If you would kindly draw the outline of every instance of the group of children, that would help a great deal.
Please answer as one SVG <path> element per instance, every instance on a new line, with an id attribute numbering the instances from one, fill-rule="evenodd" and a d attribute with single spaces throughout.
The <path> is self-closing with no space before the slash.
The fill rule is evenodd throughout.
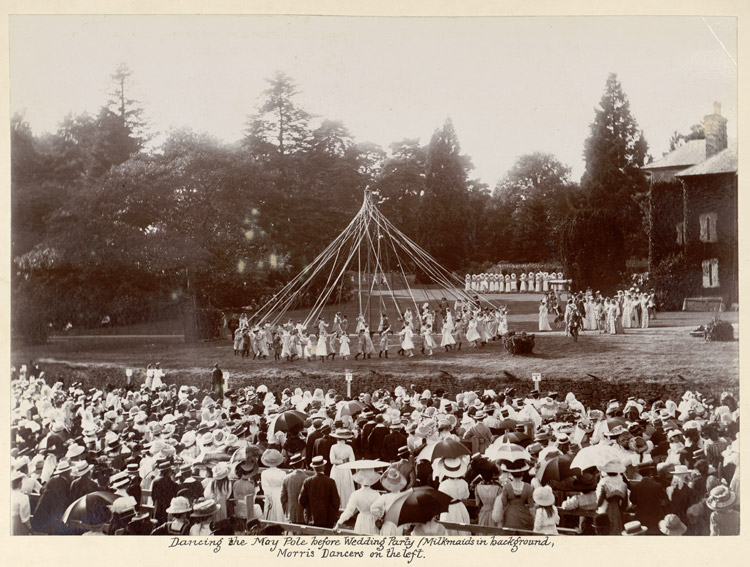
<path id="1" fill-rule="evenodd" d="M 399 320 L 400 329 L 394 330 L 386 314 L 381 312 L 379 325 L 376 332 L 371 331 L 364 315 L 359 313 L 352 339 L 348 330 L 348 321 L 345 315 L 337 312 L 331 325 L 321 318 L 316 321 L 317 332 L 308 333 L 304 324 L 300 321 L 275 326 L 269 323 L 259 326 L 250 327 L 246 315 L 240 318 L 240 326 L 234 333 L 234 355 L 249 358 L 252 351 L 252 359 L 268 359 L 272 354 L 275 360 L 335 360 L 337 355 L 346 360 L 353 354 L 355 360 L 371 358 L 377 352 L 379 358 L 389 358 L 389 348 L 398 344 L 399 348 L 397 352 L 399 356 L 414 357 L 415 337 L 421 337 L 421 353 L 431 357 L 438 348 L 443 348 L 447 352 L 460 349 L 465 343 L 475 348 L 497 339 L 508 331 L 506 307 L 480 307 L 474 302 L 457 300 L 452 309 L 443 301 L 438 309 L 431 309 L 428 302 L 423 304 L 421 312 L 417 315 L 410 309 L 406 309 Z M 377 334 L 377 350 L 374 338 Z M 391 341 L 397 337 L 398 343 Z"/>
<path id="2" fill-rule="evenodd" d="M 483 293 L 547 293 L 551 288 L 550 282 L 557 280 L 563 280 L 563 272 L 531 272 L 518 275 L 514 273 L 510 274 L 489 273 L 477 274 L 466 274 L 464 290 Z"/>

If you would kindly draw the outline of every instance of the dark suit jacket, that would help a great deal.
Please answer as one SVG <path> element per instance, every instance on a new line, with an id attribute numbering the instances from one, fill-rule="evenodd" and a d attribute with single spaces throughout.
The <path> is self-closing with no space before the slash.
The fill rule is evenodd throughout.
<path id="1" fill-rule="evenodd" d="M 378 424 L 372 431 L 367 439 L 367 443 L 371 452 L 372 458 L 378 459 L 382 453 L 384 437 L 390 433 L 389 428 L 382 424 Z"/>
<path id="2" fill-rule="evenodd" d="M 333 528 L 339 516 L 340 499 L 335 482 L 329 477 L 320 473 L 317 473 L 303 481 L 299 497 L 299 504 L 303 509 L 307 523 L 320 527 Z"/>
<path id="3" fill-rule="evenodd" d="M 324 437 L 317 440 L 314 447 L 314 456 L 321 456 L 328 462 L 325 466 L 325 474 L 330 475 L 332 464 L 330 461 L 330 451 L 332 446 L 336 444 L 336 439 L 329 437 Z"/>
<path id="4" fill-rule="evenodd" d="M 72 502 L 87 494 L 100 490 L 99 486 L 88 474 L 80 478 L 75 478 L 70 485 L 70 492 L 71 502 Z"/>
<path id="5" fill-rule="evenodd" d="M 366 422 L 362 428 L 360 437 L 359 442 L 360 446 L 359 450 L 362 457 L 368 459 L 373 457 L 369 443 L 368 438 L 374 427 L 378 424 L 373 420 Z"/>
<path id="6" fill-rule="evenodd" d="M 647 477 L 639 482 L 633 482 L 631 486 L 630 500 L 635 507 L 635 517 L 642 525 L 648 527 L 648 534 L 661 534 L 658 524 L 666 514 L 665 505 L 667 501 L 667 495 L 663 486 L 659 482 Z"/>
<path id="7" fill-rule="evenodd" d="M 282 507 L 289 521 L 293 523 L 305 524 L 304 512 L 299 503 L 299 497 L 303 482 L 310 476 L 310 472 L 299 469 L 292 472 L 285 477 L 282 482 L 281 499 Z"/>
<path id="8" fill-rule="evenodd" d="M 70 491 L 70 479 L 62 476 L 52 476 L 42 490 L 41 494 L 33 514 L 32 525 L 35 531 L 53 535 L 65 535 L 76 532 L 61 523 L 61 518 L 68 506 L 73 502 Z"/>
<path id="9" fill-rule="evenodd" d="M 310 463 L 314 455 L 314 450 L 315 442 L 323 436 L 321 430 L 315 430 L 309 434 L 306 443 L 306 447 L 305 462 L 308 467 L 310 466 Z"/>
<path id="10" fill-rule="evenodd" d="M 152 483 L 152 497 L 154 504 L 154 515 L 158 525 L 166 522 L 168 518 L 166 510 L 169 506 L 173 498 L 177 496 L 178 486 L 171 478 L 165 477 L 160 477 Z"/>
<path id="11" fill-rule="evenodd" d="M 381 453 L 379 458 L 385 461 L 389 462 L 398 461 L 398 449 L 407 444 L 407 437 L 401 430 L 397 430 L 388 434 L 384 439 Z"/>

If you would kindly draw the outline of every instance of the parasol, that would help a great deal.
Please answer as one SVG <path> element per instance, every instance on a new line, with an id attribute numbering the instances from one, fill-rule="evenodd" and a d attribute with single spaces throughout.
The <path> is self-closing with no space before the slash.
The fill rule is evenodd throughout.
<path id="1" fill-rule="evenodd" d="M 430 487 L 418 487 L 408 491 L 394 502 L 385 513 L 384 522 L 389 521 L 397 525 L 413 523 L 426 523 L 439 514 L 447 511 L 453 499 L 450 495 Z"/>
<path id="2" fill-rule="evenodd" d="M 352 417 L 363 411 L 367 406 L 363 403 L 357 400 L 349 400 L 342 403 L 342 405 L 338 408 L 336 416 L 338 418 L 342 417 L 347 415 Z"/>
<path id="3" fill-rule="evenodd" d="M 502 438 L 498 438 L 493 444 L 489 446 L 485 452 L 485 456 L 489 459 L 495 461 L 504 461 L 531 460 L 531 456 L 525 448 L 520 445 L 503 441 Z"/>
<path id="4" fill-rule="evenodd" d="M 372 469 L 391 466 L 390 463 L 384 461 L 369 459 L 363 459 L 348 462 L 340 464 L 338 468 L 345 469 L 355 470 L 366 469 Z"/>
<path id="5" fill-rule="evenodd" d="M 536 477 L 543 485 L 550 481 L 560 481 L 570 477 L 576 476 L 577 470 L 571 471 L 571 464 L 575 455 L 568 454 L 553 457 L 541 463 L 538 471 Z"/>
<path id="6" fill-rule="evenodd" d="M 433 461 L 439 458 L 457 458 L 465 455 L 470 456 L 471 452 L 464 444 L 451 438 L 448 438 L 426 446 L 419 454 L 416 460 L 426 460 Z"/>
<path id="7" fill-rule="evenodd" d="M 269 426 L 269 433 L 274 434 L 280 431 L 291 431 L 296 428 L 300 428 L 304 426 L 305 420 L 309 417 L 305 413 L 295 410 L 288 410 L 274 416 L 271 420 Z"/>
<path id="8" fill-rule="evenodd" d="M 601 466 L 613 460 L 624 462 L 623 456 L 621 452 L 610 445 L 598 444 L 582 448 L 575 456 L 569 468 L 577 468 L 582 471 L 588 468 Z"/>
<path id="9" fill-rule="evenodd" d="M 97 491 L 85 495 L 77 499 L 66 509 L 61 518 L 61 522 L 72 527 L 88 529 L 90 527 L 107 523 L 110 519 L 112 514 L 109 507 L 119 496 L 109 492 L 103 491 Z"/>

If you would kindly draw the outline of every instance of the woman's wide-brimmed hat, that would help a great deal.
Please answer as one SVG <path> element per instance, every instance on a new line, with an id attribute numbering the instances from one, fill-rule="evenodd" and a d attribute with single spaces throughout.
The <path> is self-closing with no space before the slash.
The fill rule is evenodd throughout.
<path id="1" fill-rule="evenodd" d="M 352 480 L 356 483 L 362 486 L 371 486 L 379 481 L 381 477 L 381 475 L 373 469 L 359 469 L 356 473 L 352 475 Z"/>
<path id="2" fill-rule="evenodd" d="M 526 461 L 522 460 L 518 460 L 511 463 L 505 462 L 501 463 L 500 467 L 502 472 L 513 473 L 517 473 L 524 472 L 530 469 L 530 465 Z"/>
<path id="3" fill-rule="evenodd" d="M 685 465 L 680 464 L 680 465 L 673 466 L 675 467 L 669 472 L 673 475 L 686 475 L 692 473 L 692 471 Z"/>
<path id="4" fill-rule="evenodd" d="M 192 517 L 200 518 L 210 516 L 219 510 L 218 504 L 212 499 L 208 499 L 204 500 L 195 502 L 191 516 Z"/>
<path id="5" fill-rule="evenodd" d="M 468 467 L 468 458 L 466 459 L 455 457 L 437 459 L 433 464 L 433 469 L 437 477 L 461 478 L 466 474 Z"/>
<path id="6" fill-rule="evenodd" d="M 642 535 L 646 533 L 648 529 L 647 527 L 641 525 L 640 521 L 632 521 L 624 524 L 624 529 L 621 534 L 630 536 L 637 535 Z"/>
<path id="7" fill-rule="evenodd" d="M 116 514 L 125 515 L 131 513 L 135 514 L 135 509 L 137 504 L 135 498 L 131 496 L 125 496 L 117 498 L 110 506 L 110 510 Z"/>
<path id="8" fill-rule="evenodd" d="M 722 484 L 712 489 L 706 501 L 706 505 L 712 510 L 722 510 L 730 507 L 736 502 L 736 494 L 730 489 Z"/>
<path id="9" fill-rule="evenodd" d="M 337 428 L 335 432 L 330 435 L 333 438 L 346 440 L 349 439 L 353 439 L 354 435 L 350 430 L 343 428 Z"/>
<path id="10" fill-rule="evenodd" d="M 404 475 L 395 467 L 389 467 L 382 476 L 380 480 L 383 487 L 390 492 L 398 492 L 404 489 L 408 482 Z"/>
<path id="11" fill-rule="evenodd" d="M 673 514 L 668 514 L 664 519 L 659 522 L 659 528 L 662 533 L 666 535 L 675 536 L 683 535 L 687 529 L 687 528 L 677 515 Z"/>
<path id="12" fill-rule="evenodd" d="M 550 506 L 554 505 L 555 501 L 555 497 L 552 488 L 548 486 L 544 486 L 535 489 L 533 493 L 533 498 L 535 503 L 540 506 Z"/>
<path id="13" fill-rule="evenodd" d="M 182 514 L 187 513 L 192 511 L 192 507 L 188 499 L 182 496 L 179 496 L 172 499 L 169 507 L 165 510 L 169 514 Z"/>
<path id="14" fill-rule="evenodd" d="M 229 476 L 230 468 L 228 464 L 224 462 L 218 462 L 214 467 L 212 471 L 212 478 L 217 481 L 225 479 Z"/>
<path id="15" fill-rule="evenodd" d="M 267 449 L 263 454 L 261 458 L 261 462 L 268 467 L 277 467 L 282 464 L 284 459 L 282 455 L 278 450 L 274 449 Z"/>

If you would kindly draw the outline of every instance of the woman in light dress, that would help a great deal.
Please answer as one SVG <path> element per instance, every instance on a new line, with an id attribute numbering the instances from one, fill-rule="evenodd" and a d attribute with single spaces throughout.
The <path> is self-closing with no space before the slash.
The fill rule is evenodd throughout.
<path id="1" fill-rule="evenodd" d="M 376 524 L 376 516 L 371 507 L 378 499 L 379 493 L 370 487 L 380 480 L 380 475 L 373 469 L 360 469 L 351 477 L 360 487 L 351 494 L 340 517 L 334 527 L 335 530 L 357 513 L 357 518 L 353 529 L 356 533 L 366 535 L 379 535 L 380 531 Z"/>
<path id="2" fill-rule="evenodd" d="M 421 333 L 423 337 L 423 349 L 429 356 L 433 356 L 433 349 L 436 348 L 436 344 L 432 335 L 432 324 L 427 324 L 422 327 Z"/>
<path id="3" fill-rule="evenodd" d="M 622 307 L 622 324 L 623 328 L 631 328 L 632 324 L 632 313 L 633 305 L 632 300 L 630 294 L 627 294 L 623 300 Z"/>
<path id="4" fill-rule="evenodd" d="M 344 360 L 348 360 L 350 353 L 350 340 L 348 334 L 342 333 L 340 337 L 340 347 L 339 354 Z"/>
<path id="5" fill-rule="evenodd" d="M 439 458 L 433 462 L 433 476 L 440 480 L 438 490 L 451 496 L 453 500 L 447 512 L 441 513 L 440 520 L 453 523 L 470 524 L 470 517 L 468 511 L 462 500 L 468 499 L 470 495 L 468 484 L 464 478 L 468 467 L 468 455 L 457 458 Z M 455 530 L 447 530 L 448 535 L 469 535 L 470 532 Z"/>
<path id="6" fill-rule="evenodd" d="M 286 476 L 286 472 L 278 468 L 283 462 L 283 455 L 276 449 L 267 449 L 261 457 L 261 461 L 267 468 L 261 472 L 260 479 L 260 486 L 265 496 L 265 504 L 263 514 L 263 518 L 269 521 L 276 522 L 285 522 L 285 517 L 283 507 L 281 501 L 281 494 L 283 481 Z"/>
<path id="7" fill-rule="evenodd" d="M 537 507 L 536 509 L 534 525 L 534 532 L 552 535 L 558 535 L 557 524 L 559 523 L 560 517 L 555 504 L 555 497 L 552 488 L 547 486 L 534 489 L 533 498 Z"/>
<path id="8" fill-rule="evenodd" d="M 496 498 L 499 496 L 501 488 L 496 479 L 497 467 L 490 461 L 483 456 L 475 459 L 472 465 L 478 471 L 481 478 L 477 483 L 474 488 L 477 504 L 481 504 L 478 514 L 477 524 L 485 526 L 495 526 L 495 522 L 492 519 L 492 511 Z"/>
<path id="9" fill-rule="evenodd" d="M 518 290 L 518 284 L 517 277 L 515 273 L 512 273 L 510 277 L 510 284 L 511 288 L 510 291 L 513 292 L 517 292 Z"/>
<path id="10" fill-rule="evenodd" d="M 412 339 L 413 335 L 413 331 L 410 324 L 407 322 L 399 333 L 401 337 L 401 348 L 407 356 L 412 357 L 414 356 L 413 350 L 414 348 L 414 344 Z"/>
<path id="11" fill-rule="evenodd" d="M 322 362 L 326 359 L 328 354 L 327 345 L 327 335 L 324 329 L 321 324 L 321 328 L 319 336 L 316 347 L 316 356 L 320 357 L 320 361 Z"/>
<path id="12" fill-rule="evenodd" d="M 525 293 L 528 291 L 527 282 L 527 275 L 523 272 L 520 277 L 520 293 Z"/>
<path id="13" fill-rule="evenodd" d="M 552 331 L 551 327 L 548 320 L 548 310 L 546 300 L 544 297 L 540 302 L 539 309 L 539 331 Z"/>
<path id="14" fill-rule="evenodd" d="M 472 346 L 476 346 L 481 337 L 480 336 L 477 330 L 477 319 L 473 316 L 468 323 L 466 334 L 466 339 Z"/>
<path id="15" fill-rule="evenodd" d="M 350 497 L 354 491 L 354 487 L 351 470 L 347 468 L 342 468 L 341 465 L 355 460 L 354 452 L 351 446 L 345 442 L 354 438 L 353 432 L 343 428 L 338 428 L 330 437 L 337 439 L 337 443 L 330 448 L 329 459 L 332 465 L 330 476 L 336 484 L 340 499 L 341 504 L 348 502 Z"/>
<path id="16" fill-rule="evenodd" d="M 376 520 L 383 518 L 386 512 L 391 506 L 395 502 L 404 495 L 403 491 L 408 482 L 406 478 L 401 472 L 396 465 L 391 465 L 381 477 L 380 480 L 381 484 L 388 492 L 380 495 L 373 503 L 370 510 Z M 384 521 L 379 532 L 381 536 L 398 536 L 403 535 L 404 525 L 398 526 L 393 521 Z"/>
<path id="17" fill-rule="evenodd" d="M 454 326 L 449 310 L 448 312 L 448 316 L 443 326 L 442 335 L 441 346 L 445 348 L 446 352 L 452 349 L 456 342 L 453 336 L 453 332 Z"/>

